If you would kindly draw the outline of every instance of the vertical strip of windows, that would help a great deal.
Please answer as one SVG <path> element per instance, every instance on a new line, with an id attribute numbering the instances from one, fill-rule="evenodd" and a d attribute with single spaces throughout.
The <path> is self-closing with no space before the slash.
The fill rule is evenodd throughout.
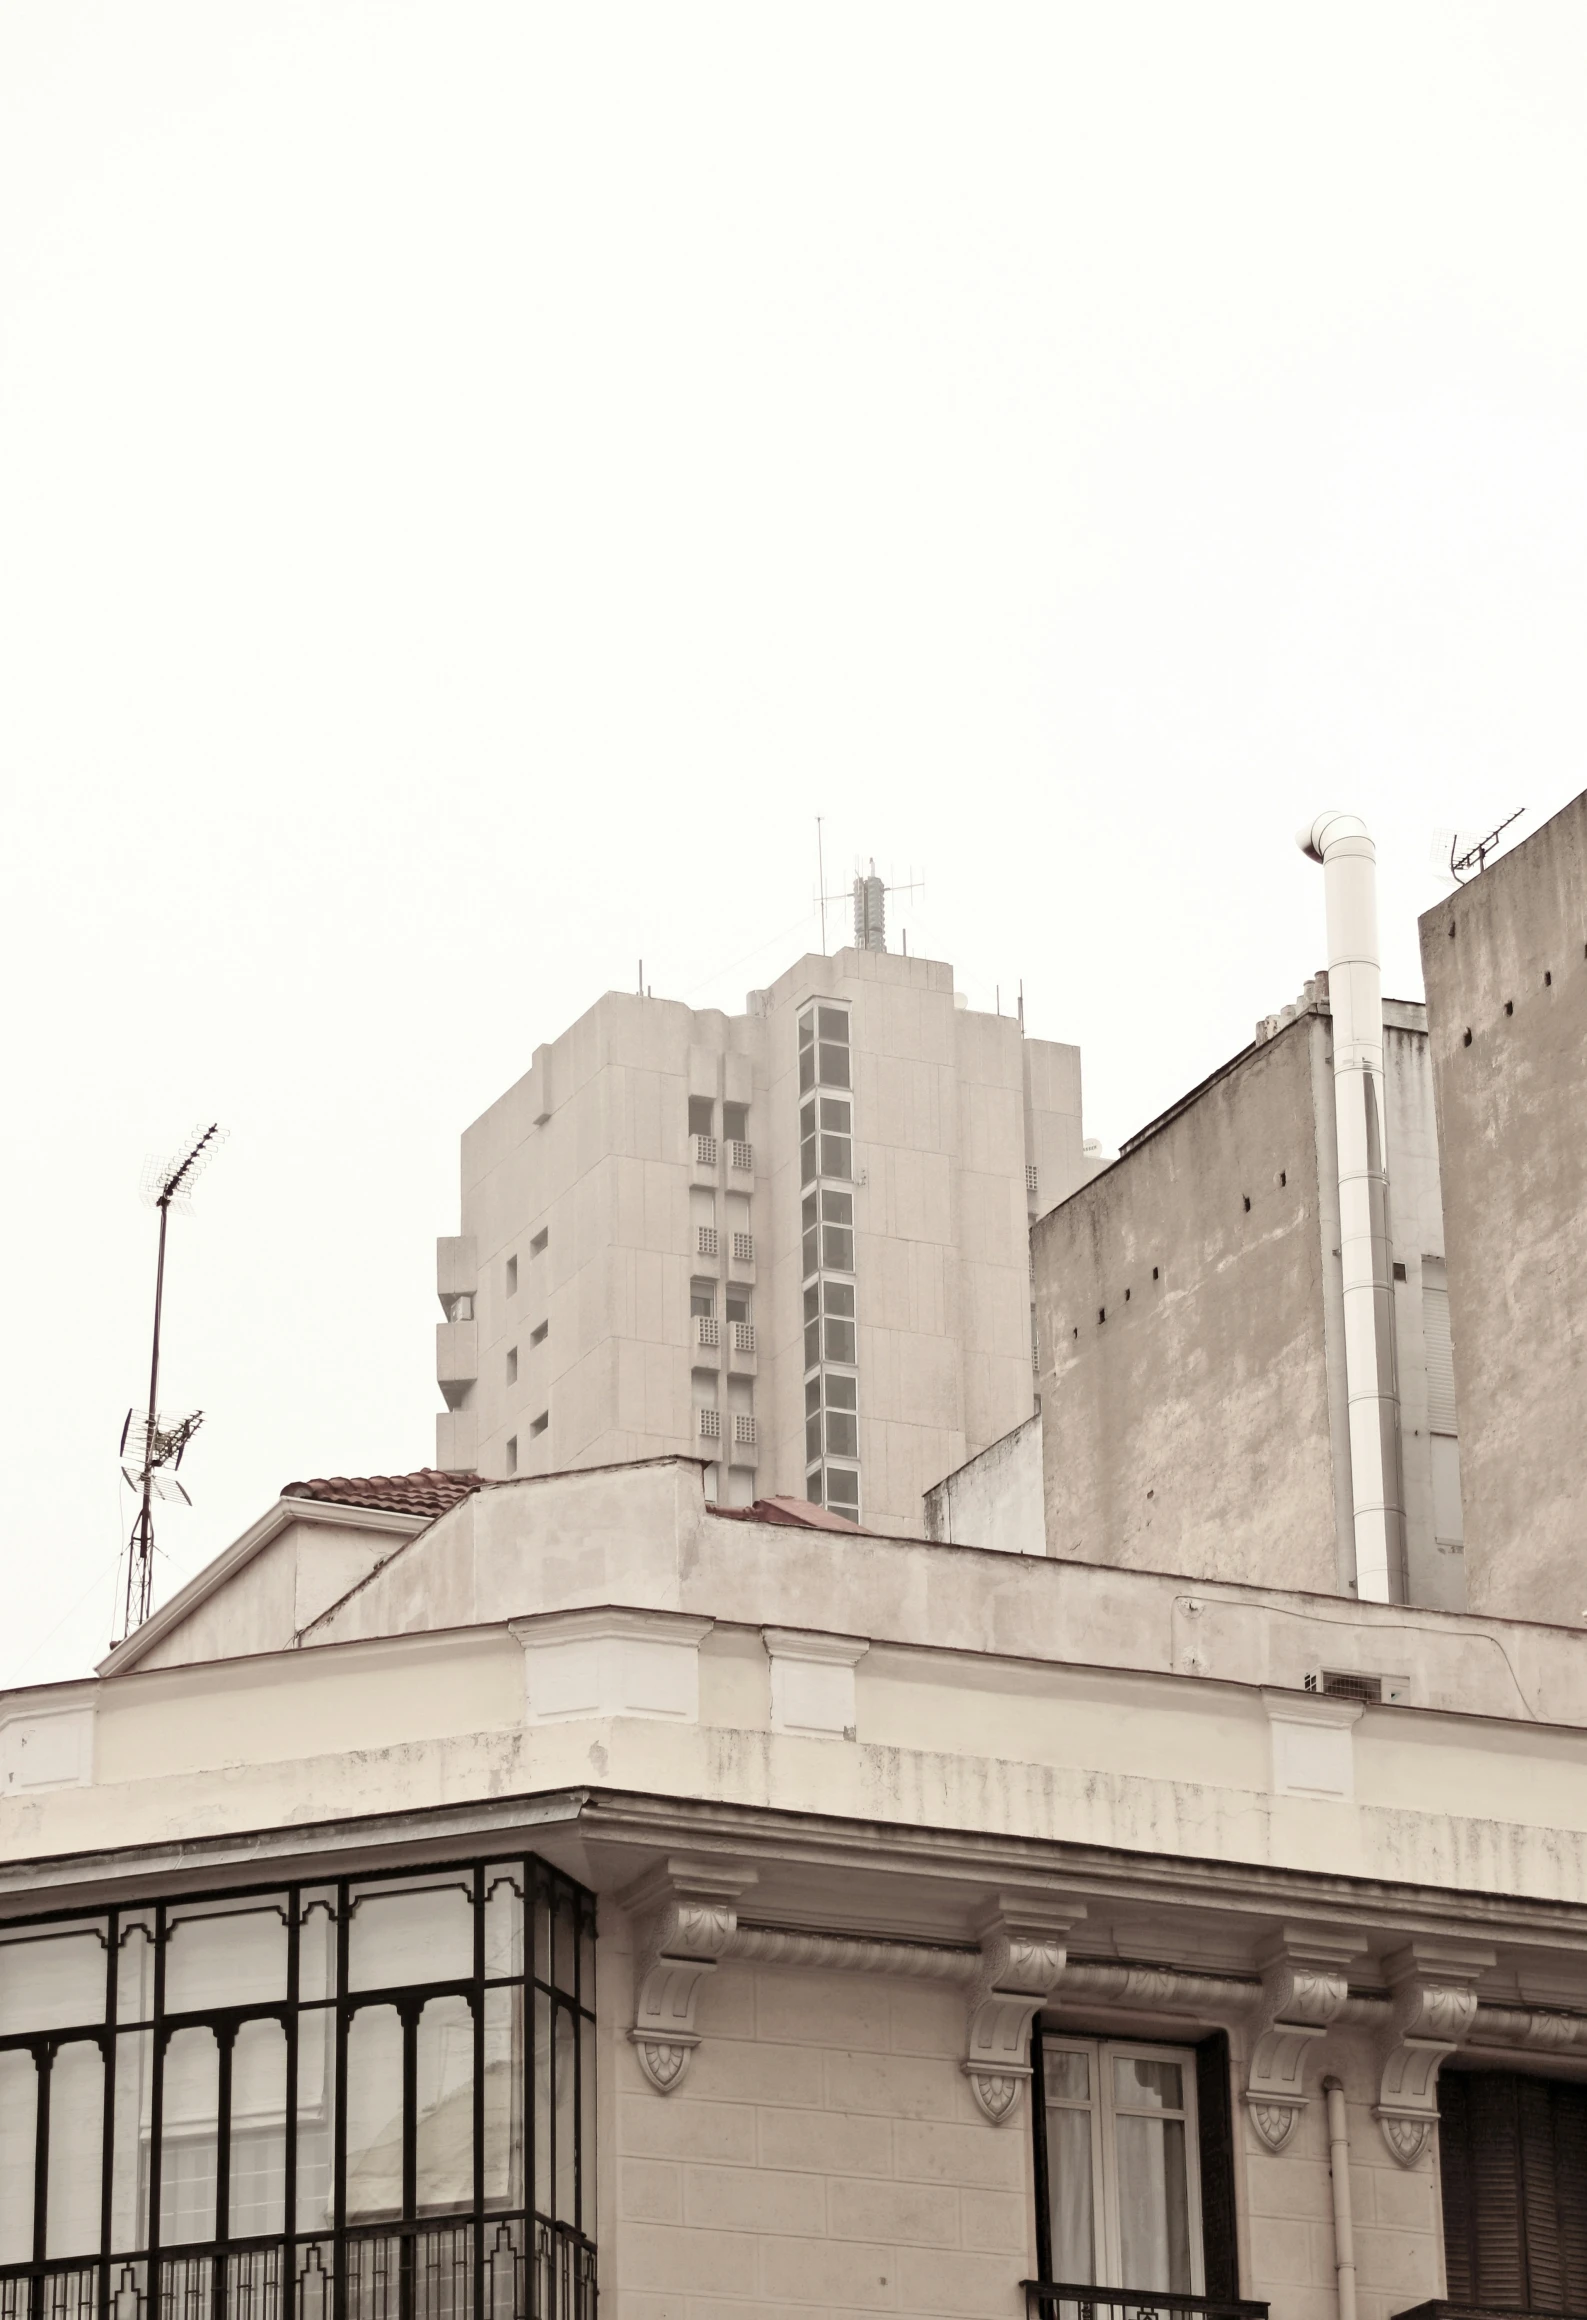
<path id="1" fill-rule="evenodd" d="M 861 1504 L 858 1447 L 857 1309 L 854 1226 L 852 1073 L 849 1013 L 844 1007 L 817 1001 L 799 1017 L 800 1176 L 807 1498 L 857 1520 Z"/>
<path id="2" fill-rule="evenodd" d="M 0 2310 L 10 2314 L 289 2313 L 302 2320 L 378 2310 L 398 2320 L 537 2310 L 594 2320 L 594 1898 L 544 1863 L 525 1856 L 148 1904 L 0 1926 Z"/>

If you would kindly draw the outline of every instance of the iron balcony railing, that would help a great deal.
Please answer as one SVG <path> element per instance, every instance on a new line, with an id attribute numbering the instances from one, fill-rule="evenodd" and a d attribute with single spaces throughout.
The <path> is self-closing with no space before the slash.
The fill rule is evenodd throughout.
<path id="1" fill-rule="evenodd" d="M 414 2223 L 174 2250 L 154 2258 L 158 2281 L 150 2294 L 150 2258 L 70 2259 L 6 2268 L 0 2275 L 0 2320 L 590 2320 L 596 2320 L 596 2261 L 594 2245 L 566 2225 L 535 2217 L 528 2223 L 520 2214 L 432 2225 Z"/>
<path id="2" fill-rule="evenodd" d="M 1149 2291 L 1068 2283 L 1026 2281 L 1022 2284 L 1026 2293 L 1028 2320 L 1181 2320 L 1181 2316 L 1205 2316 L 1205 2320 L 1268 2320 L 1269 2304 L 1224 2297 L 1206 2297 L 1178 2291 Z"/>

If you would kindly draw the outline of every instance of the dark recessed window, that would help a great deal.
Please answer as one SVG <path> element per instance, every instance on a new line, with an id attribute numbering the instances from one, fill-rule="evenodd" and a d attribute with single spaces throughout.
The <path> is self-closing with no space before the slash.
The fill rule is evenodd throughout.
<path id="1" fill-rule="evenodd" d="M 545 1342 L 548 1334 L 548 1322 L 544 1321 L 531 1331 L 530 1341 L 531 1347 L 536 1347 Z"/>
<path id="2" fill-rule="evenodd" d="M 1506 1000 L 1504 1007 L 1504 1012 L 1507 1017 L 1512 1017 L 1514 1010 L 1514 1002 Z"/>
<path id="3" fill-rule="evenodd" d="M 517 1436 L 508 1438 L 504 1452 L 505 1471 L 509 1475 L 515 1474 L 518 1466 L 518 1445 Z"/>
<path id="4" fill-rule="evenodd" d="M 1545 970 L 1543 978 L 1544 987 L 1551 987 L 1552 981 L 1552 975 L 1550 970 Z"/>
<path id="5" fill-rule="evenodd" d="M 1472 1032 L 1469 1027 L 1464 1031 L 1463 1038 L 1463 1045 L 1468 1048 L 1472 1043 Z"/>
<path id="6" fill-rule="evenodd" d="M 517 1347 L 508 1349 L 505 1362 L 506 1382 L 509 1386 L 516 1383 L 518 1374 L 518 1352 Z"/>
<path id="7" fill-rule="evenodd" d="M 532 1237 L 529 1246 L 529 1255 L 533 1258 L 544 1252 L 548 1244 L 549 1233 L 547 1228 L 543 1228 Z"/>
<path id="8" fill-rule="evenodd" d="M 1279 1181 L 1281 1188 L 1287 1187 L 1287 1171 L 1280 1170 Z"/>
<path id="9" fill-rule="evenodd" d="M 543 1411 L 530 1422 L 529 1433 L 531 1438 L 540 1436 L 546 1431 L 549 1423 L 548 1412 Z"/>
<path id="10" fill-rule="evenodd" d="M 1407 1278 L 1407 1272 L 1405 1263 L 1401 1261 L 1394 1261 L 1392 1268 L 1392 1273 L 1395 1281 L 1405 1282 Z"/>
<path id="11" fill-rule="evenodd" d="M 509 1298 L 516 1294 L 517 1288 L 518 1261 L 516 1255 L 507 1259 L 505 1269 L 505 1291 Z"/>
<path id="12" fill-rule="evenodd" d="M 1243 1197 L 1243 1208 L 1246 1213 L 1249 1213 L 1251 1208 L 1251 1202 L 1249 1194 Z"/>
<path id="13" fill-rule="evenodd" d="M 1098 1313 L 1098 1318 L 1099 1324 L 1105 1323 L 1106 1317 L 1106 1312 L 1105 1307 L 1100 1307 Z"/>

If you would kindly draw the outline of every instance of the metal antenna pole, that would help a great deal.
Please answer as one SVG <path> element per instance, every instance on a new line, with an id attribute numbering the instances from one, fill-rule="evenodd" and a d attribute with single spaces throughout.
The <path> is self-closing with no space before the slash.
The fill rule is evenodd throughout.
<path id="1" fill-rule="evenodd" d="M 161 1426 L 158 1413 L 158 1392 L 163 1306 L 163 1287 L 169 1216 L 173 1203 L 183 1205 L 193 1182 L 222 1136 L 218 1123 L 212 1123 L 194 1140 L 183 1159 L 157 1168 L 147 1191 L 159 1213 L 156 1280 L 148 1405 L 143 1420 L 143 1443 L 137 1485 L 141 1501 L 129 1544 L 123 1607 L 123 1637 L 145 1623 L 152 1609 L 154 1535 L 152 1513 L 157 1473 L 168 1466 L 174 1471 L 202 1416 L 196 1412 L 168 1429 Z M 122 1434 L 125 1446 L 132 1413 Z M 162 1495 L 171 1494 L 162 1483 Z"/>
<path id="2" fill-rule="evenodd" d="M 153 1435 L 158 1407 L 158 1382 L 164 1275 L 170 1196 L 166 1192 L 157 1201 L 159 1217 L 157 1266 L 147 1423 L 141 1479 L 141 1504 L 129 1552 L 122 1634 L 130 1634 L 148 1618 L 152 1603 L 152 1551 Z M 133 1616 L 135 1599 L 138 1616 Z"/>
<path id="3" fill-rule="evenodd" d="M 820 904 L 822 956 L 827 955 L 826 912 L 826 897 L 824 879 L 824 864 L 822 840 L 822 817 L 818 815 L 816 821 L 818 848 L 818 891 Z"/>

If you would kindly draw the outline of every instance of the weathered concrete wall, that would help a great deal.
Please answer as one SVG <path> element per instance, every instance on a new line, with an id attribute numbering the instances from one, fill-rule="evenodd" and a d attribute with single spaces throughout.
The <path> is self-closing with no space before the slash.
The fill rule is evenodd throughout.
<path id="1" fill-rule="evenodd" d="M 1329 1419 L 1313 1048 L 1326 1038 L 1322 1018 L 1306 1015 L 1263 1043 L 1035 1227 L 1048 1552 L 1115 1564 L 1331 1591 L 1338 1585 L 1334 1469 Z"/>
<path id="2" fill-rule="evenodd" d="M 1046 1552 L 1040 1411 L 932 1487 L 924 1497 L 925 1533 L 928 1540 L 1038 1556 Z"/>
<path id="3" fill-rule="evenodd" d="M 1460 1425 L 1468 1589 L 1471 1606 L 1577 1623 L 1587 1603 L 1587 798 L 1586 792 L 1536 834 L 1420 920 L 1442 1155 L 1451 1319 Z"/>

